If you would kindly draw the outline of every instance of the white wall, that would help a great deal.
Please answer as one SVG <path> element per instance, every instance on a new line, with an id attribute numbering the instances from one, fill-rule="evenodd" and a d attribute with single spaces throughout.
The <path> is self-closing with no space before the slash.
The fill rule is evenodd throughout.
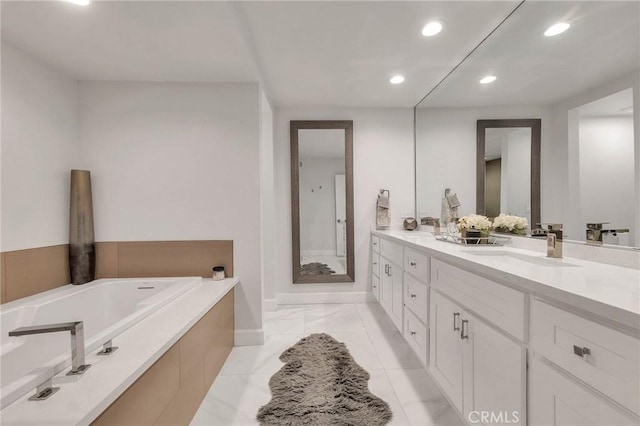
<path id="1" fill-rule="evenodd" d="M 262 339 L 261 325 L 262 317 L 260 193 L 260 130 L 261 99 L 258 85 L 253 83 L 156 83 L 80 82 L 81 125 L 80 132 L 87 167 L 92 171 L 96 239 L 101 241 L 231 239 L 234 243 L 234 273 L 241 278 L 240 286 L 236 288 L 236 344 L 257 343 Z"/>
<path id="2" fill-rule="evenodd" d="M 78 86 L 77 82 L 30 55 L 2 40 L 1 48 L 2 60 L 2 88 L 1 175 L 2 220 L 1 227 L 1 251 L 7 251 L 68 243 L 69 176 L 71 168 L 82 168 L 80 157 Z"/>
<path id="3" fill-rule="evenodd" d="M 276 109 L 274 122 L 276 159 L 275 167 L 277 215 L 276 223 L 278 239 L 275 248 L 278 257 L 276 274 L 279 301 L 300 302 L 364 300 L 365 292 L 369 292 L 369 248 L 370 230 L 375 224 L 375 206 L 378 192 L 380 188 L 390 189 L 392 222 L 394 226 L 401 226 L 401 215 L 414 216 L 414 173 L 413 114 L 412 109 L 366 109 L 292 108 L 288 109 Z M 291 244 L 290 154 L 289 120 L 354 120 L 354 174 L 355 270 L 356 278 L 355 283 L 309 284 L 292 284 Z M 323 297 L 313 297 L 308 293 L 323 293 Z"/>
<path id="4" fill-rule="evenodd" d="M 604 229 L 621 228 L 634 228 L 634 212 L 630 205 L 634 195 L 633 187 L 634 171 L 633 117 L 603 117 L 581 118 L 579 125 L 579 140 L 581 209 L 583 222 L 611 222 Z M 633 241 L 634 235 L 630 234 L 630 240 Z M 580 239 L 585 240 L 583 234 Z"/>
<path id="5" fill-rule="evenodd" d="M 530 189 L 531 185 L 531 168 L 522 166 L 523 162 L 530 165 L 531 155 L 531 133 L 530 129 L 520 129 L 509 134 L 505 147 L 507 154 L 502 157 L 502 167 L 503 171 L 502 176 L 506 176 L 502 190 L 506 195 L 505 201 L 501 207 L 503 213 L 514 215 L 527 218 L 529 224 L 531 224 L 531 193 Z"/>
<path id="6" fill-rule="evenodd" d="M 417 110 L 417 120 L 416 133 L 417 181 L 418 216 L 440 217 L 441 199 L 447 187 L 457 194 L 461 204 L 458 214 L 463 215 L 476 212 L 476 155 L 477 135 L 476 124 L 478 119 L 497 119 L 538 118 L 542 119 L 541 166 L 541 184 L 543 188 L 552 184 L 555 174 L 550 159 L 553 154 L 553 142 L 550 138 L 549 117 L 548 108 L 533 106 L 512 107 L 458 108 L 423 108 Z M 541 215 L 543 219 L 548 215 L 554 205 L 544 188 L 541 192 Z"/>
<path id="7" fill-rule="evenodd" d="M 260 186 L 261 222 L 262 277 L 264 306 L 265 311 L 274 311 L 277 307 L 276 300 L 275 267 L 276 256 L 273 249 L 273 245 L 276 238 L 275 222 L 276 218 L 274 187 L 274 149 L 273 126 L 273 113 L 272 108 L 264 92 L 261 91 L 260 98 Z"/>
<path id="8" fill-rule="evenodd" d="M 345 163 L 344 158 L 312 157 L 300 157 L 304 165 L 300 169 L 299 173 L 300 185 L 300 221 L 301 225 L 300 236 L 301 252 L 309 251 L 320 252 L 329 255 L 336 255 L 336 215 L 335 174 L 345 174 Z"/>

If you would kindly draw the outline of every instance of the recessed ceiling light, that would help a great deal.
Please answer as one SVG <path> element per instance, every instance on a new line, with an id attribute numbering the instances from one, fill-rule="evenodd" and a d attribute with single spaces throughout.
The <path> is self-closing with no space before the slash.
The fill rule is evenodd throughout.
<path id="1" fill-rule="evenodd" d="M 562 33 L 569 29 L 570 25 L 569 23 L 561 22 L 554 24 L 547 29 L 544 33 L 544 35 L 550 37 L 550 36 L 554 36 Z"/>
<path id="2" fill-rule="evenodd" d="M 421 30 L 421 33 L 423 36 L 430 37 L 440 33 L 443 28 L 443 23 L 440 21 L 431 21 L 424 25 Z"/>
<path id="3" fill-rule="evenodd" d="M 76 5 L 84 6 L 89 5 L 90 1 L 91 0 L 65 0 Z"/>
<path id="4" fill-rule="evenodd" d="M 491 76 L 487 76 L 481 79 L 480 82 L 482 84 L 487 84 L 495 81 L 497 77 L 495 76 L 489 75 Z"/>
<path id="5" fill-rule="evenodd" d="M 395 75 L 390 79 L 390 83 L 395 84 L 399 84 L 404 82 L 405 81 L 405 77 L 401 75 Z"/>

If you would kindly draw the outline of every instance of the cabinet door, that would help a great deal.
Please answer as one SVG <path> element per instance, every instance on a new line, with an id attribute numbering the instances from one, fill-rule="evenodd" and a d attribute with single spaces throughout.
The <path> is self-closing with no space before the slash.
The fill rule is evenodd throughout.
<path id="1" fill-rule="evenodd" d="M 623 426 L 638 425 L 638 420 L 618 409 L 563 374 L 553 369 L 535 357 L 532 362 L 529 376 L 530 386 L 529 424 L 533 426 L 546 426 L 550 425 L 561 426 Z"/>
<path id="2" fill-rule="evenodd" d="M 403 274 L 402 269 L 392 262 L 389 268 L 389 274 L 391 281 L 391 301 L 389 314 L 393 322 L 401 333 L 403 332 L 403 308 L 404 304 L 403 291 Z"/>
<path id="3" fill-rule="evenodd" d="M 390 262 L 386 259 L 382 257 L 380 259 L 380 264 L 381 268 L 380 273 L 380 283 L 379 302 L 388 314 L 391 310 L 391 288 L 392 280 L 388 272 L 390 264 Z"/>
<path id="4" fill-rule="evenodd" d="M 473 423 L 484 424 L 526 425 L 526 351 L 524 346 L 515 342 L 483 321 L 465 311 L 462 316 L 461 327 L 461 340 L 463 348 L 463 378 L 464 384 L 463 398 L 464 416 Z"/>
<path id="5" fill-rule="evenodd" d="M 430 355 L 429 368 L 432 375 L 446 393 L 458 410 L 462 412 L 462 400 L 463 396 L 462 387 L 463 382 L 462 353 L 462 342 L 460 336 L 460 329 L 461 317 L 463 310 L 456 304 L 432 289 L 430 296 Z"/>
<path id="6" fill-rule="evenodd" d="M 380 279 L 377 275 L 373 274 L 372 274 L 371 278 L 372 288 L 372 293 L 375 299 L 379 302 L 380 302 Z"/>

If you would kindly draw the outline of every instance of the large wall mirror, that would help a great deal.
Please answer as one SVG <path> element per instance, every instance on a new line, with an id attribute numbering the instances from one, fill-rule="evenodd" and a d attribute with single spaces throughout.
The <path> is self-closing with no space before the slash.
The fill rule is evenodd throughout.
<path id="1" fill-rule="evenodd" d="M 540 161 L 541 119 L 504 119 L 500 120 L 477 120 L 476 178 L 476 213 L 485 215 L 492 220 L 501 213 L 527 218 L 529 224 L 540 224 Z"/>
<path id="2" fill-rule="evenodd" d="M 290 121 L 291 153 L 292 249 L 293 283 L 304 283 L 355 282 L 354 256 L 353 172 L 353 121 Z"/>
<path id="3" fill-rule="evenodd" d="M 481 212 L 491 217 L 501 212 L 530 217 L 530 226 L 542 222 L 563 223 L 566 241 L 585 243 L 586 223 L 605 222 L 603 242 L 614 247 L 640 247 L 640 112 L 637 105 L 640 101 L 640 1 L 525 2 L 514 5 L 514 10 L 474 51 L 434 88 L 426 88 L 427 95 L 415 108 L 416 194 L 416 217 L 440 216 L 442 194 L 447 187 L 460 199 L 459 215 Z M 502 120 L 541 119 L 539 160 L 533 154 L 516 154 L 529 171 L 509 174 L 509 164 L 516 139 L 535 141 L 534 131 L 528 136 L 520 126 L 490 126 L 478 134 L 478 120 Z M 569 23 L 565 32 L 549 37 L 543 33 L 556 22 Z M 537 160 L 539 164 L 540 212 L 536 219 L 535 174 Z M 481 136 L 485 139 L 484 152 L 475 150 Z M 598 28 L 608 28 L 605 36 Z M 509 157 L 502 157 L 505 147 Z M 524 193 L 529 186 L 533 193 Z"/>

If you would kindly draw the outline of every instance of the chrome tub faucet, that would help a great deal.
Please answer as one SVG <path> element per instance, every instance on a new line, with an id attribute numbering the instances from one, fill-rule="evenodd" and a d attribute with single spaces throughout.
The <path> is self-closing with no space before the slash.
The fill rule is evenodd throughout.
<path id="1" fill-rule="evenodd" d="M 79 375 L 84 373 L 92 364 L 85 364 L 84 331 L 83 321 L 75 321 L 73 322 L 40 325 L 21 327 L 13 330 L 8 333 L 10 337 L 15 337 L 28 335 L 48 333 L 69 331 L 71 335 L 71 343 L 72 365 L 71 369 L 66 375 Z"/>

